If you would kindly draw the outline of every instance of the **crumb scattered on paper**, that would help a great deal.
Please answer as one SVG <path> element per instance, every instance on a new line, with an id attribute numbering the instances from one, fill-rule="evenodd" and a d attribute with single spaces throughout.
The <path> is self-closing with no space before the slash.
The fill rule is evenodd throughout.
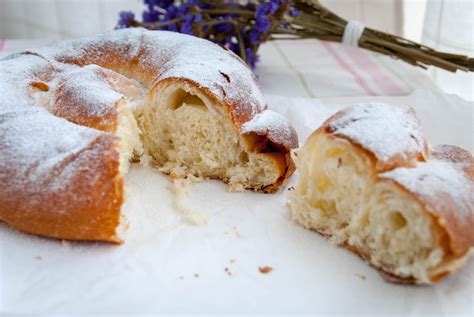
<path id="1" fill-rule="evenodd" d="M 232 226 L 232 230 L 236 237 L 238 238 L 242 237 L 241 236 L 239 232 L 235 226 Z"/>
<path id="2" fill-rule="evenodd" d="M 265 266 L 263 267 L 259 267 L 259 269 L 260 273 L 265 274 L 270 273 L 273 269 L 273 268 L 269 266 Z"/>
<path id="3" fill-rule="evenodd" d="M 236 259 L 232 258 L 228 261 L 231 263 L 236 263 Z"/>
<path id="4" fill-rule="evenodd" d="M 363 280 L 366 280 L 366 276 L 362 274 L 358 273 L 354 274 Z"/>
<path id="5" fill-rule="evenodd" d="M 63 248 L 70 248 L 70 242 L 66 240 L 62 240 L 62 244 Z"/>
<path id="6" fill-rule="evenodd" d="M 197 278 L 199 277 L 199 274 L 194 274 L 194 277 Z"/>
<path id="7" fill-rule="evenodd" d="M 35 256 L 35 259 L 40 260 L 42 260 L 42 257 L 40 256 Z"/>
<path id="8" fill-rule="evenodd" d="M 229 192 L 241 192 L 245 190 L 245 189 L 242 184 L 229 184 L 228 189 Z"/>
<path id="9" fill-rule="evenodd" d="M 119 228 L 120 235 L 122 235 L 126 233 L 129 229 L 130 227 L 130 223 L 129 221 L 123 213 L 122 213 L 120 217 L 120 224 L 121 224 Z"/>
<path id="10" fill-rule="evenodd" d="M 226 266 L 224 270 L 227 274 L 228 276 L 229 274 L 229 276 L 233 274 L 231 272 Z"/>
<path id="11" fill-rule="evenodd" d="M 149 166 L 150 164 L 153 160 L 151 156 L 146 154 L 143 154 L 140 158 L 139 164 L 146 166 Z"/>
<path id="12" fill-rule="evenodd" d="M 186 221 L 190 224 L 199 226 L 203 225 L 207 225 L 210 219 L 210 213 L 206 211 L 191 210 L 187 205 L 187 199 L 189 195 L 190 190 L 200 179 L 195 177 L 189 174 L 186 178 L 182 178 L 174 179 L 171 188 L 174 194 L 173 200 L 173 204 L 176 209 L 180 211 Z"/>

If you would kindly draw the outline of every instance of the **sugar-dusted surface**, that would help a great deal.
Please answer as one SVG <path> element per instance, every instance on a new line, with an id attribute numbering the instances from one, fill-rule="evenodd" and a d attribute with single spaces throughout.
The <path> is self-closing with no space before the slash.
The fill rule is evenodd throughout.
<path id="1" fill-rule="evenodd" d="M 472 210 L 474 210 L 474 203 L 471 197 L 474 189 L 472 181 L 468 179 L 459 167 L 451 163 L 438 160 L 429 160 L 431 161 L 418 163 L 416 167 L 410 168 L 397 168 L 379 175 L 381 178 L 392 179 L 398 182 L 411 191 L 418 194 L 423 197 L 425 201 L 437 209 L 444 210 L 451 209 L 453 203 L 457 206 L 456 210 L 466 217 L 472 217 Z"/>
<path id="2" fill-rule="evenodd" d="M 54 94 L 59 76 L 72 67 L 50 62 L 39 56 L 30 53 L 14 55 L 0 61 L 0 197 L 0 204 L 3 214 L 2 219 L 7 218 L 13 205 L 18 214 L 41 210 L 46 214 L 62 213 L 70 208 L 69 203 L 72 199 L 78 207 L 89 199 L 85 193 L 73 191 L 79 189 L 77 182 L 81 180 L 84 189 L 91 190 L 98 180 L 108 172 L 100 168 L 100 162 L 106 162 L 105 157 L 119 155 L 115 148 L 119 143 L 114 136 L 69 122 L 50 113 L 50 103 L 54 103 Z M 43 91 L 32 86 L 36 83 L 42 83 L 47 91 Z M 105 188 L 103 194 L 107 194 Z"/>
<path id="3" fill-rule="evenodd" d="M 455 237 L 459 244 L 455 246 L 457 252 L 462 253 L 466 252 L 470 245 L 474 244 L 474 235 L 465 235 L 466 231 L 471 233 L 474 226 L 474 160 L 469 152 L 458 147 L 446 145 L 441 145 L 433 148 L 433 157 L 426 162 L 420 162 L 413 168 L 397 168 L 379 175 L 380 178 L 394 181 L 413 193 L 427 208 L 430 212 L 442 218 L 441 222 L 447 229 L 451 236 Z"/>
<path id="4" fill-rule="evenodd" d="M 102 153 L 92 151 L 88 154 L 87 147 L 102 135 L 99 131 L 73 124 L 63 119 L 52 116 L 44 109 L 37 107 L 36 108 L 4 114 L 0 115 L 0 162 L 0 192 L 3 202 L 12 198 L 17 199 L 18 192 L 28 192 L 30 200 L 26 199 L 21 203 L 41 203 L 41 193 L 62 191 L 71 185 L 71 180 L 75 178 L 82 163 L 86 169 L 88 159 L 100 160 Z M 80 156 L 84 156 L 85 161 L 81 161 Z"/>
<path id="5" fill-rule="evenodd" d="M 87 145 L 91 138 L 80 138 L 82 145 L 68 143 L 62 140 L 77 138 L 77 126 L 55 118 L 42 109 L 32 111 L 28 110 L 29 116 L 23 115 L 28 108 L 32 109 L 43 106 L 55 114 L 80 124 L 76 119 L 82 117 L 101 119 L 115 113 L 113 105 L 123 96 L 112 88 L 104 79 L 104 72 L 116 71 L 137 79 L 149 86 L 160 80 L 172 77 L 186 78 L 193 81 L 233 107 L 235 118 L 249 119 L 266 108 L 263 97 L 258 89 L 252 72 L 232 53 L 210 42 L 192 37 L 170 32 L 152 32 L 139 29 L 127 29 L 81 39 L 67 41 L 48 47 L 29 51 L 11 56 L 0 61 L 0 88 L 2 92 L 0 103 L 0 115 L 2 115 L 2 129 L 8 131 L 1 136 L 9 139 L 2 144 L 9 149 L 15 144 L 18 150 L 13 157 L 2 151 L 0 157 L 0 164 L 8 167 L 8 171 L 15 175 L 21 172 L 19 161 L 26 167 L 46 158 L 46 153 L 57 153 L 58 148 L 65 155 Z M 29 124 L 39 129 L 42 121 L 46 127 L 50 120 L 54 125 L 29 137 L 23 128 Z M 41 82 L 49 85 L 49 91 L 44 93 L 31 87 L 32 82 Z M 56 106 L 51 109 L 45 100 L 36 98 L 38 94 L 48 95 Z M 135 62 L 141 66 L 134 69 L 127 69 L 128 65 Z M 45 152 L 26 151 L 35 146 Z M 273 127 L 283 133 L 283 128 L 273 124 Z M 148 77 L 139 72 L 151 73 Z M 61 133 L 53 133 L 60 128 Z M 286 122 L 285 129 L 290 129 Z M 17 114 L 3 115 L 12 112 Z M 110 71 L 99 66 L 112 69 Z"/>
<path id="6" fill-rule="evenodd" d="M 409 287 L 386 283 L 375 270 L 346 250 L 334 247 L 319 235 L 294 225 L 285 204 L 286 190 L 266 196 L 251 192 L 229 193 L 226 186 L 216 181 L 200 183 L 190 192 L 189 205 L 196 209 L 208 211 L 211 215 L 209 225 L 197 227 L 187 224 L 174 208 L 169 179 L 155 169 L 133 164 L 126 178 L 126 187 L 130 192 L 123 208 L 130 217 L 130 225 L 124 244 L 118 247 L 99 243 L 69 243 L 66 247 L 59 241 L 19 233 L 0 223 L 0 252 L 3 295 L 2 310 L 14 314 L 40 312 L 51 315 L 78 314 L 136 314 L 138 306 L 142 314 L 220 314 L 228 312 L 243 314 L 369 315 L 380 316 L 390 313 L 402 316 L 451 315 L 472 316 L 474 311 L 472 305 L 474 261 L 470 261 L 467 267 L 434 287 Z M 470 144 L 469 133 L 474 122 L 470 108 L 458 104 L 456 99 L 444 100 L 439 92 L 419 92 L 416 96 L 392 97 L 375 97 L 375 99 L 393 104 L 411 104 L 416 110 L 432 144 L 451 142 L 459 145 Z M 341 98 L 332 102 L 312 99 L 266 96 L 271 108 L 291 119 L 300 136 L 307 136 L 331 114 L 345 106 L 366 100 L 357 97 Z M 261 274 L 257 268 L 269 265 L 275 269 L 269 274 Z M 448 140 L 440 127 L 451 132 Z M 231 277 L 225 273 L 226 267 L 232 272 Z"/>
<path id="7" fill-rule="evenodd" d="M 244 124 L 242 128 L 242 133 L 249 133 L 254 132 L 260 135 L 267 135 L 268 138 L 273 141 L 284 141 L 286 146 L 290 148 L 294 148 L 298 146 L 297 140 L 297 136 L 295 131 L 286 118 L 280 114 L 270 110 L 266 110 L 256 115 L 252 120 L 251 120 Z"/>
<path id="8" fill-rule="evenodd" d="M 226 107 L 237 129 L 267 107 L 257 85 L 253 73 L 235 54 L 210 42 L 193 37 L 170 32 L 148 31 L 141 29 L 128 29 L 64 42 L 53 46 L 25 51 L 0 60 L 0 149 L 0 219 L 20 230 L 48 236 L 71 239 L 118 241 L 115 231 L 122 202 L 123 182 L 118 168 L 120 140 L 114 136 L 119 120 L 120 113 L 132 109 L 139 118 L 144 108 L 146 93 L 164 80 L 177 80 L 195 85 L 210 98 Z M 271 125 L 279 131 L 268 131 L 269 137 L 287 151 L 296 145 L 296 135 L 289 125 L 282 122 L 282 126 Z M 285 139 L 285 129 L 295 140 Z"/>
<path id="9" fill-rule="evenodd" d="M 472 165 L 474 163 L 472 155 L 469 151 L 457 146 L 444 144 L 440 144 L 431 148 L 431 155 L 436 159 L 442 161 L 453 163 L 458 163 L 462 166 Z"/>
<path id="10" fill-rule="evenodd" d="M 113 70 L 140 81 L 147 86 L 151 86 L 158 81 L 169 78 L 181 78 L 194 81 L 198 86 L 205 89 L 230 106 L 234 117 L 238 124 L 242 124 L 266 108 L 265 101 L 256 83 L 255 77 L 249 68 L 233 53 L 219 46 L 208 41 L 186 35 L 166 31 L 152 32 L 137 28 L 115 31 L 78 40 L 65 41 L 57 45 L 32 51 L 47 59 L 82 65 L 92 63 Z M 139 67 L 129 67 L 133 64 Z"/>
<path id="11" fill-rule="evenodd" d="M 62 92 L 68 94 L 68 98 L 72 98 L 74 103 L 76 103 L 76 108 L 80 108 L 84 114 L 92 114 L 98 116 L 102 116 L 110 111 L 109 107 L 123 97 L 123 96 L 111 88 L 104 79 L 104 75 L 101 75 L 102 68 L 95 65 L 88 65 L 81 68 L 77 68 L 65 75 L 64 81 L 60 84 Z"/>
<path id="12" fill-rule="evenodd" d="M 54 115 L 61 117 L 80 125 L 86 126 L 105 131 L 114 132 L 118 119 L 118 112 L 115 107 L 116 103 L 120 101 L 124 96 L 112 88 L 107 82 L 105 78 L 108 72 L 116 74 L 112 72 L 95 65 L 88 65 L 83 67 L 76 67 L 61 74 L 58 87 L 56 89 L 53 111 Z"/>
<path id="13" fill-rule="evenodd" d="M 427 158 L 427 147 L 425 139 L 421 131 L 421 125 L 412 108 L 400 106 L 393 106 L 382 103 L 364 103 L 354 105 L 343 110 L 327 121 L 326 125 L 331 133 L 337 136 L 343 136 L 358 144 L 368 151 L 372 152 L 382 165 L 391 166 L 390 161 L 396 160 L 403 165 L 411 165 L 421 157 Z"/>

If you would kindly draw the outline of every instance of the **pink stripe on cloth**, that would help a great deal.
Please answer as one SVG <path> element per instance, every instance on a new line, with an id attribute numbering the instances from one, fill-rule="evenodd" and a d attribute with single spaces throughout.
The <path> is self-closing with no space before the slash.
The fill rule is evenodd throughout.
<path id="1" fill-rule="evenodd" d="M 373 81 L 381 90 L 386 95 L 399 95 L 403 94 L 403 90 L 388 76 L 380 69 L 379 65 L 371 60 L 362 49 L 346 45 L 343 45 L 342 48 L 357 67 L 365 72 L 367 72 Z"/>
<path id="2" fill-rule="evenodd" d="M 330 42 L 326 41 L 321 41 L 321 43 L 338 63 L 341 67 L 350 73 L 354 78 L 356 82 L 360 87 L 364 89 L 367 94 L 371 96 L 375 96 L 378 95 L 366 82 L 363 77 L 356 72 L 350 65 L 350 64 L 345 61 L 332 46 Z"/>

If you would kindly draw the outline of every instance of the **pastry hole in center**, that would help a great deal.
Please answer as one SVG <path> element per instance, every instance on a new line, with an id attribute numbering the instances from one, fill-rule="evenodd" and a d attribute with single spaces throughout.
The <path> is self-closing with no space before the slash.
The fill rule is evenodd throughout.
<path id="1" fill-rule="evenodd" d="M 390 214 L 389 219 L 390 226 L 396 230 L 398 230 L 404 227 L 407 223 L 406 219 L 405 218 L 400 212 L 397 211 Z"/>
<path id="2" fill-rule="evenodd" d="M 190 106 L 203 107 L 204 109 L 208 109 L 204 103 L 201 98 L 186 91 L 182 89 L 178 89 L 171 97 L 170 99 L 169 108 L 173 110 L 177 110 L 179 108 L 184 105 Z"/>

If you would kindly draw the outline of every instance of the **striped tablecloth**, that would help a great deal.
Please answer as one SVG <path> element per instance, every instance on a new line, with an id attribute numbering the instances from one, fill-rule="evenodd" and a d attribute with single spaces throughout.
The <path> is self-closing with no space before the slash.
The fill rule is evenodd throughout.
<path id="1" fill-rule="evenodd" d="M 266 43 L 261 47 L 259 64 L 256 71 L 263 91 L 267 94 L 295 97 L 310 97 L 321 98 L 351 96 L 385 96 L 408 95 L 416 88 L 437 89 L 425 71 L 391 58 L 365 50 L 336 43 L 314 40 L 282 40 Z M 0 40 L 0 58 L 6 55 L 29 48 L 42 46 L 54 42 L 53 40 Z"/>

